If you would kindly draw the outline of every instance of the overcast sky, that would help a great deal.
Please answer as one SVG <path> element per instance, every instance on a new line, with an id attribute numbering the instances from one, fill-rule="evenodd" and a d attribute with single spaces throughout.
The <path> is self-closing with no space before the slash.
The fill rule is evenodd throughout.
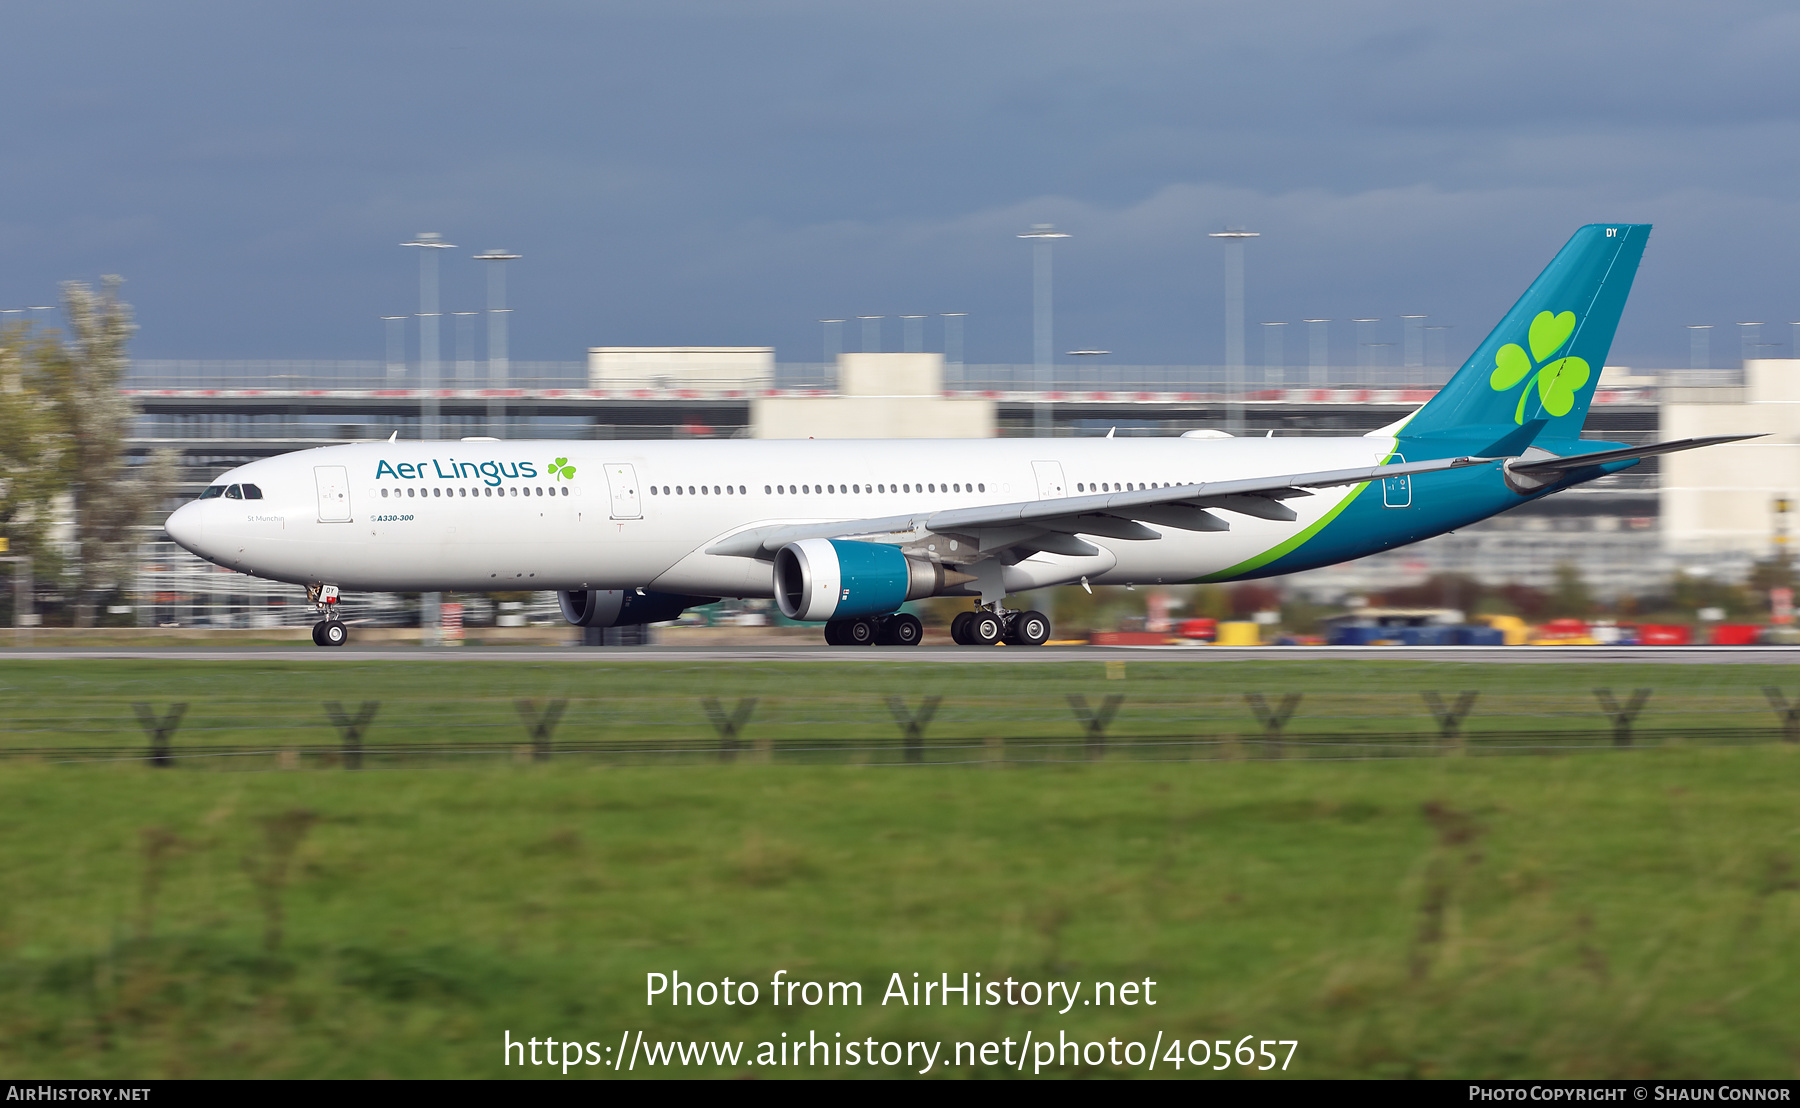
<path id="1" fill-rule="evenodd" d="M 235 3 L 14 0 L 0 33 L 0 308 L 49 302 L 59 281 L 120 273 L 140 320 L 140 357 L 382 358 L 382 316 L 417 310 L 417 258 L 398 243 L 433 230 L 464 249 L 444 252 L 444 311 L 483 306 L 482 248 L 510 249 L 515 358 L 577 360 L 590 345 L 775 345 L 782 360 L 817 360 L 822 316 L 968 312 L 968 361 L 1030 361 L 1029 225 L 1050 221 L 1073 236 L 1057 245 L 1057 348 L 1104 347 L 1122 364 L 1220 362 L 1223 346 L 1220 248 L 1205 234 L 1233 223 L 1263 232 L 1248 250 L 1250 321 L 1379 316 L 1397 341 L 1401 313 L 1427 313 L 1466 353 L 1580 223 L 1645 221 L 1657 224 L 1611 362 L 1685 366 L 1689 323 L 1715 323 L 1714 365 L 1736 359 L 1736 322 L 1756 319 L 1786 357 L 1800 299 L 1800 11 L 1785 3 L 1198 2 L 1194 0 L 786 2 Z M 1348 323 L 1337 325 L 1334 361 L 1353 359 Z"/>

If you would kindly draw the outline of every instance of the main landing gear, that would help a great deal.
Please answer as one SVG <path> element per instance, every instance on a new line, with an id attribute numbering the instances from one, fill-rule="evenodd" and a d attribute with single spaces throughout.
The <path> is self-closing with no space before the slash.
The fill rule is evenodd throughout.
<path id="1" fill-rule="evenodd" d="M 923 641 L 923 626 L 917 618 L 907 613 L 896 614 L 829 621 L 825 626 L 825 641 L 829 646 L 863 646 L 872 645 L 915 646 Z"/>
<path id="2" fill-rule="evenodd" d="M 337 647 L 344 645 L 348 638 L 347 629 L 338 615 L 339 589 L 332 585 L 312 585 L 307 588 L 308 600 L 323 617 L 312 629 L 312 639 L 316 646 Z"/>
<path id="3" fill-rule="evenodd" d="M 997 608 L 993 610 L 983 609 L 958 614 L 951 623 L 952 640 L 960 645 L 989 646 L 1002 642 L 1009 645 L 1041 646 L 1049 639 L 1051 625 L 1048 617 L 1037 611 L 1014 612 Z"/>

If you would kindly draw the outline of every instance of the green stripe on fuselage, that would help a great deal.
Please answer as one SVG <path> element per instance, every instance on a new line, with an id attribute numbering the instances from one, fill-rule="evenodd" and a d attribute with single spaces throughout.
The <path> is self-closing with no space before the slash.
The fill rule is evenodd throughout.
<path id="1" fill-rule="evenodd" d="M 1261 567 L 1295 550 L 1318 533 L 1344 510 L 1374 482 L 1362 482 L 1319 519 L 1299 533 L 1263 552 L 1224 570 L 1191 579 L 1189 583 L 1207 583 L 1230 580 Z"/>

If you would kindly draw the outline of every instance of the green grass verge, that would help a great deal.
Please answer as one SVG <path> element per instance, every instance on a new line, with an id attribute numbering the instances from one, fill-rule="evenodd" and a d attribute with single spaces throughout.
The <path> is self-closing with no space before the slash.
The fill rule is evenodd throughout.
<path id="1" fill-rule="evenodd" d="M 1006 769 L 741 764 L 611 768 L 591 763 L 256 774 L 0 763 L 0 1069 L 24 1076 L 501 1076 L 501 1035 L 613 1043 L 627 1030 L 655 1039 L 779 1040 L 780 1036 L 973 1041 L 1067 1035 L 1084 1040 L 1298 1039 L 1292 1076 L 1795 1077 L 1800 907 L 1800 748 L 1771 744 L 1730 748 L 1689 746 L 1545 757 L 1168 764 L 1121 762 Z M 998 980 L 1157 980 L 1155 1008 L 904 1008 L 878 1003 L 888 975 L 970 971 Z M 645 1007 L 645 973 L 679 970 L 684 978 L 763 982 L 756 1007 Z M 772 1008 L 766 984 L 777 969 L 797 978 L 862 982 L 868 1002 L 859 1008 Z M 479 695 L 501 680 L 481 670 L 402 668 L 441 696 L 452 673 Z M 743 1067 L 646 1070 L 634 1075 L 756 1073 Z M 940 1076 L 987 1076 L 988 1068 L 939 1068 Z M 719 666 L 715 687 L 743 679 Z M 1056 1072 L 1111 1076 L 1110 1066 Z"/>

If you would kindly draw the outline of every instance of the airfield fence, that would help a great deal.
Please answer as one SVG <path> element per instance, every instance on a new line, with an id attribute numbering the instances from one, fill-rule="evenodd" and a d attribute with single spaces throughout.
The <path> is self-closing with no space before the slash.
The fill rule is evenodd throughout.
<path id="1" fill-rule="evenodd" d="M 237 702 L 222 699 L 14 709 L 0 731 L 0 758 L 59 764 L 141 762 L 150 767 L 367 768 L 481 762 L 582 762 L 619 765 L 755 762 L 917 765 L 1068 763 L 1094 761 L 1337 760 L 1544 754 L 1668 746 L 1800 743 L 1800 694 L 1769 685 L 1757 690 L 1681 690 L 1661 696 L 1649 688 L 1498 692 L 1459 690 L 1312 694 L 1296 691 L 1189 695 L 1111 693 L 1103 696 L 857 695 L 693 697 L 643 696 L 367 700 L 354 707 L 313 699 Z"/>

